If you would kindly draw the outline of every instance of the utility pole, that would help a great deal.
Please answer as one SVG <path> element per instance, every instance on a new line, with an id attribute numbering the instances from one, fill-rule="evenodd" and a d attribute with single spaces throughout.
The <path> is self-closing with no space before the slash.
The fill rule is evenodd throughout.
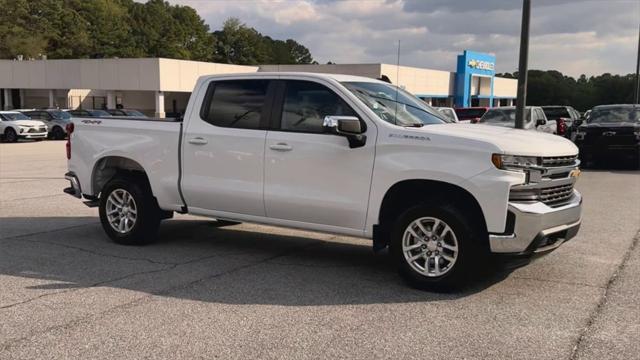
<path id="1" fill-rule="evenodd" d="M 634 91 L 634 104 L 639 104 L 640 92 L 640 26 L 639 24 L 638 45 L 638 51 L 636 69 L 636 75 L 635 77 L 636 81 L 636 85 Z"/>
<path id="2" fill-rule="evenodd" d="M 526 99 L 527 85 L 528 61 L 529 37 L 529 28 L 530 18 L 531 0 L 523 0 L 521 31 L 519 58 L 517 93 L 515 128 L 524 129 Z"/>

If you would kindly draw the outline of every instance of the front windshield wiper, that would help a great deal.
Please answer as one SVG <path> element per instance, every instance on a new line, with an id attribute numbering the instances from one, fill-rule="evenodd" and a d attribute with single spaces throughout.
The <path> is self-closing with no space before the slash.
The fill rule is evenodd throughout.
<path id="1" fill-rule="evenodd" d="M 406 127 L 412 127 L 419 128 L 424 126 L 426 124 L 420 123 L 415 123 L 406 125 L 401 125 L 399 126 Z"/>

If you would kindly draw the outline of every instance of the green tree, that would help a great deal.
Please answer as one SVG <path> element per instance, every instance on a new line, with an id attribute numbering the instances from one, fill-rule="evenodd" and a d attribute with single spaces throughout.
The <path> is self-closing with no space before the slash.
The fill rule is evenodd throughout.
<path id="1" fill-rule="evenodd" d="M 587 77 L 582 74 L 577 80 L 554 70 L 528 70 L 527 105 L 570 105 L 583 112 L 597 105 L 621 103 L 632 103 L 634 75 L 614 75 L 606 73 L 598 76 Z M 495 76 L 511 78 L 517 78 L 518 74 L 516 72 L 512 74 L 499 74 Z"/>
<path id="2" fill-rule="evenodd" d="M 209 32 L 209 28 L 192 8 L 184 6 L 172 6 L 163 0 L 151 0 L 144 4 L 135 3 L 130 5 L 130 11 L 132 22 L 132 33 L 137 48 L 144 52 L 145 56 L 197 60 L 211 60 L 213 56 L 213 35 Z"/>
<path id="3" fill-rule="evenodd" d="M 55 31 L 47 17 L 52 15 L 50 9 L 53 2 L 49 1 L 5 0 L 0 0 L 0 56 L 3 58 L 13 58 L 20 54 L 27 58 L 36 57 L 40 55 L 45 54 L 48 43 L 48 35 Z"/>
<path id="4" fill-rule="evenodd" d="M 294 40 L 275 40 L 242 23 L 233 17 L 225 22 L 222 30 L 211 33 L 209 28 L 193 8 L 186 6 L 172 5 L 163 0 L 149 0 L 144 3 L 130 0 L 0 0 L 0 58 L 13 58 L 20 54 L 30 59 L 44 54 L 51 58 L 160 57 L 206 61 L 217 61 L 236 64 L 258 64 L 265 63 L 288 64 L 312 63 L 313 59 L 308 49 Z"/>
<path id="5" fill-rule="evenodd" d="M 275 40 L 267 36 L 263 35 L 253 28 L 249 27 L 244 24 L 237 18 L 231 18 L 226 20 L 221 30 L 214 33 L 216 39 L 214 60 L 221 62 L 248 65 L 265 64 L 263 63 L 276 64 L 305 64 L 312 63 L 313 59 L 308 49 L 302 45 L 291 39 L 284 40 Z"/>

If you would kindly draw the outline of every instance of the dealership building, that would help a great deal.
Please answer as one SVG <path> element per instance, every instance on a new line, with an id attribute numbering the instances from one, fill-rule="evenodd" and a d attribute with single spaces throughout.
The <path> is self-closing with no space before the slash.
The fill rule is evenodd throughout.
<path id="1" fill-rule="evenodd" d="M 495 77 L 495 56 L 465 50 L 457 59 L 456 72 L 383 64 L 347 64 L 275 65 L 247 66 L 157 58 L 111 59 L 23 60 L 0 60 L 0 108 L 5 110 L 23 108 L 97 109 L 122 107 L 140 110 L 148 114 L 161 117 L 183 112 L 198 76 L 207 75 L 270 71 L 280 72 L 291 71 L 349 74 L 374 78 L 386 77 L 394 84 L 398 85 L 434 106 L 464 107 L 473 106 L 501 106 L 512 105 L 516 95 L 517 82 L 512 79 Z"/>

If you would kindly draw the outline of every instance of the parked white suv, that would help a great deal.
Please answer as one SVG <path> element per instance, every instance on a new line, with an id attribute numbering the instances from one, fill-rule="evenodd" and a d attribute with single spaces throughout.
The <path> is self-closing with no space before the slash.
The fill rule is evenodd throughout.
<path id="1" fill-rule="evenodd" d="M 47 137 L 47 127 L 42 121 L 32 120 L 27 116 L 17 111 L 0 111 L 0 134 L 5 142 L 16 142 L 19 138 L 40 140 Z"/>
<path id="2" fill-rule="evenodd" d="M 525 109 L 525 117 L 524 130 L 534 130 L 553 134 L 557 133 L 556 121 L 548 121 L 542 108 L 533 106 L 527 106 Z M 479 121 L 479 123 L 494 126 L 515 127 L 516 107 L 498 107 L 494 108 L 488 109 Z"/>
<path id="3" fill-rule="evenodd" d="M 162 119 L 128 120 L 108 118 L 75 118 L 67 148 L 69 187 L 64 192 L 86 199 L 89 206 L 98 206 L 102 225 L 109 237 L 121 244 L 142 244 L 154 241 L 161 219 L 171 217 L 173 212 L 201 215 L 226 220 L 259 223 L 370 238 L 376 251 L 388 247 L 402 275 L 414 286 L 425 289 L 440 289 L 458 285 L 486 266 L 493 255 L 528 261 L 531 257 L 551 251 L 576 235 L 581 221 L 581 196 L 574 188 L 578 170 L 577 149 L 569 140 L 548 134 L 498 127 L 445 123 L 436 111 L 405 91 L 387 83 L 367 78 L 342 75 L 295 73 L 254 73 L 200 77 L 192 94 L 182 122 Z"/>

